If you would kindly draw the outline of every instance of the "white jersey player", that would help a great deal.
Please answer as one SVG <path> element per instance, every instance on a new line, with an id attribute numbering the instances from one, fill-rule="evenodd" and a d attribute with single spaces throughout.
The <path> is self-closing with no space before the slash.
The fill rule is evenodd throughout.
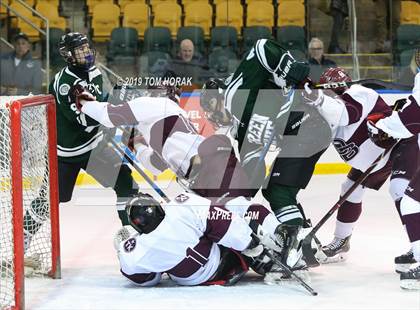
<path id="1" fill-rule="evenodd" d="M 366 120 L 376 121 L 392 114 L 392 109 L 385 102 L 378 93 L 371 89 L 358 85 L 353 85 L 349 88 L 343 87 L 334 89 L 335 94 L 329 93 L 333 96 L 324 95 L 323 92 L 306 89 L 302 95 L 307 98 L 309 104 L 316 105 L 321 113 L 329 123 L 333 131 L 334 145 L 341 158 L 352 166 L 351 170 L 342 186 L 342 195 L 346 192 L 366 169 L 370 167 L 373 162 L 388 149 L 394 146 L 395 140 L 385 140 L 377 144 L 370 139 Z M 350 247 L 349 241 L 355 224 L 362 211 L 362 199 L 365 187 L 378 190 L 391 173 L 390 192 L 401 218 L 404 223 L 400 208 L 400 203 L 408 184 L 415 173 L 418 154 L 417 142 L 412 139 L 399 142 L 381 161 L 371 173 L 350 195 L 338 210 L 334 240 L 328 245 L 323 247 L 323 252 L 319 259 L 324 263 L 333 262 L 344 259 Z M 352 78 L 341 68 L 330 68 L 323 73 L 320 79 L 320 83 L 350 82 Z"/>
<path id="2" fill-rule="evenodd" d="M 122 274 L 135 283 L 141 286 L 153 286 L 160 282 L 162 275 L 166 274 L 179 285 L 219 284 L 226 285 L 231 285 L 237 282 L 248 269 L 248 263 L 261 254 L 262 244 L 268 245 L 273 249 L 281 250 L 275 240 L 279 240 L 280 225 L 274 215 L 260 204 L 224 205 L 212 205 L 210 200 L 203 198 L 191 193 L 182 193 L 172 201 L 161 205 L 149 195 L 141 194 L 128 203 L 126 208 L 131 225 L 137 231 L 130 231 L 124 228 L 117 234 L 114 244 L 117 250 Z M 260 244 L 251 237 L 253 225 L 260 225 L 260 231 L 264 231 L 264 237 Z M 245 219 L 246 215 L 251 219 L 249 224 Z M 241 256 L 240 252 L 250 257 Z"/>
<path id="3" fill-rule="evenodd" d="M 79 110 L 107 127 L 113 127 L 123 125 L 132 125 L 142 134 L 150 150 L 147 154 L 140 150 L 137 157 L 147 169 L 157 168 L 159 163 L 158 158 L 163 159 L 177 175 L 188 179 L 195 175 L 193 184 L 191 188 L 194 192 L 216 204 L 224 204 L 230 201 L 236 201 L 242 197 L 251 197 L 253 192 L 249 185 L 247 176 L 237 159 L 229 139 L 223 135 L 214 135 L 204 139 L 201 135 L 197 134 L 186 117 L 186 113 L 173 101 L 164 97 L 136 97 L 128 101 L 124 101 L 118 105 L 113 105 L 107 102 L 98 102 L 86 90 L 82 89 L 76 95 Z M 297 231 L 288 225 L 288 231 L 286 252 L 291 253 L 300 245 L 297 241 Z M 292 255 L 290 266 L 294 266 L 299 259 Z M 288 258 L 288 254 L 283 255 Z"/>
<path id="4" fill-rule="evenodd" d="M 193 184 L 191 189 L 200 195 L 216 201 L 223 197 L 229 199 L 240 196 L 251 197 L 246 175 L 239 164 L 229 139 L 223 135 L 213 135 L 206 139 L 197 133 L 191 123 L 187 118 L 186 112 L 178 106 L 177 102 L 165 97 L 147 97 L 129 96 L 134 98 L 128 101 L 122 100 L 120 104 L 114 105 L 107 102 L 98 102 L 85 89 L 75 89 L 78 106 L 82 112 L 107 127 L 133 125 L 143 137 L 146 144 L 136 143 L 137 158 L 143 165 L 147 169 L 156 175 L 160 173 L 168 167 L 180 177 L 187 179 Z"/>
<path id="5" fill-rule="evenodd" d="M 411 269 L 403 271 L 400 277 L 401 281 L 400 284 L 402 288 L 420 290 L 420 161 L 418 158 L 416 162 L 411 163 L 417 167 L 415 174 L 411 179 L 406 189 L 403 197 L 401 201 L 401 213 L 411 245 L 411 249 L 408 253 L 397 258 L 399 263 L 409 266 Z M 375 123 L 369 123 L 372 139 L 375 140 L 384 136 L 388 136 L 397 139 L 417 139 L 419 149 L 420 147 L 420 71 L 415 76 L 414 86 L 412 94 L 408 97 L 408 101 L 399 112 L 393 112 L 391 116 L 382 119 Z M 420 48 L 416 53 L 419 69 L 420 70 Z"/>

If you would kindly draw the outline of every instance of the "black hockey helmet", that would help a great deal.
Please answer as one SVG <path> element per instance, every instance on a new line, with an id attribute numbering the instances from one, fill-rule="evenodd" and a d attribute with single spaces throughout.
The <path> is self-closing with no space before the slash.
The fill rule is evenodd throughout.
<path id="1" fill-rule="evenodd" d="M 126 206 L 126 210 L 130 224 L 130 225 L 140 233 L 146 234 L 152 232 L 161 223 L 165 216 L 165 212 L 159 202 L 155 200 L 152 196 L 148 194 L 140 193 L 140 194 L 128 202 Z"/>
<path id="2" fill-rule="evenodd" d="M 69 65 L 81 68 L 87 70 L 93 66 L 95 62 L 96 51 L 92 46 L 87 36 L 81 33 L 77 32 L 71 32 L 62 36 L 59 43 L 59 53 Z M 87 48 L 83 49 L 78 48 L 86 44 L 87 44 Z"/>
<path id="3" fill-rule="evenodd" d="M 224 94 L 224 93 L 226 86 L 223 79 L 217 78 L 209 78 L 205 83 L 202 88 L 200 96 L 200 104 L 204 111 L 212 111 L 211 107 L 211 103 L 213 99 L 217 100 L 216 104 L 223 102 Z"/>
<path id="4" fill-rule="evenodd" d="M 224 80 L 217 78 L 210 78 L 203 86 L 201 92 L 200 99 L 200 103 L 201 107 L 204 111 L 207 119 L 212 123 L 214 127 L 227 126 L 232 125 L 232 118 L 230 112 L 225 108 L 224 101 L 224 95 L 226 87 Z"/>

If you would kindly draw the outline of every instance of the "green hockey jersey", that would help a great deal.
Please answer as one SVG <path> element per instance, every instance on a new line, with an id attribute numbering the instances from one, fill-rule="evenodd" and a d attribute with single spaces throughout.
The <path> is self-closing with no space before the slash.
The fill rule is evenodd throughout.
<path id="1" fill-rule="evenodd" d="M 276 42 L 271 40 L 262 39 L 257 41 L 255 45 L 242 61 L 232 76 L 227 82 L 227 86 L 225 94 L 225 106 L 239 124 L 236 138 L 237 138 L 241 150 L 243 143 L 262 146 L 271 134 L 274 125 L 273 123 L 284 104 L 288 102 L 289 98 L 282 93 L 280 89 L 290 86 L 295 86 L 305 79 L 309 73 L 309 65 L 296 62 L 290 53 Z"/>
<path id="2" fill-rule="evenodd" d="M 49 93 L 54 95 L 56 102 L 57 130 L 57 151 L 59 160 L 69 162 L 78 162 L 88 158 L 92 149 L 94 149 L 103 138 L 103 134 L 100 128 L 100 124 L 88 116 L 80 112 L 76 107 L 75 102 L 72 102 L 69 95 L 69 91 L 72 85 L 80 84 L 89 90 L 99 101 L 103 101 L 102 78 L 101 71 L 94 66 L 88 72 L 80 71 L 74 68 L 66 67 L 57 73 L 49 86 Z"/>

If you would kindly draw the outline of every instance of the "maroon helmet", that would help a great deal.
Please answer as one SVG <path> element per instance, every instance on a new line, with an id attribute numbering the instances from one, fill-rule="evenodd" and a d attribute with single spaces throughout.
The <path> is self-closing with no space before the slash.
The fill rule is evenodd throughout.
<path id="1" fill-rule="evenodd" d="M 353 80 L 350 76 L 343 68 L 339 67 L 333 67 L 335 68 L 330 68 L 323 72 L 320 78 L 319 83 L 320 84 L 328 84 L 342 82 L 350 82 Z M 336 93 L 340 95 L 347 89 L 346 85 L 341 87 L 332 87 L 331 89 Z"/>

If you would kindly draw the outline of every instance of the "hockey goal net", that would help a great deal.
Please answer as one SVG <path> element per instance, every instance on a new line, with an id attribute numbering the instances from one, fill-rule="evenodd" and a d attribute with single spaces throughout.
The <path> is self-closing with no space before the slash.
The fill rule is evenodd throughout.
<path id="1" fill-rule="evenodd" d="M 0 309 L 24 309 L 24 288 L 25 266 L 28 265 L 27 271 L 37 275 L 46 275 L 56 278 L 60 277 L 59 249 L 58 206 L 58 192 L 56 138 L 55 104 L 53 96 L 33 96 L 24 98 L 0 97 L 0 269 L 1 273 L 0 282 Z"/>

